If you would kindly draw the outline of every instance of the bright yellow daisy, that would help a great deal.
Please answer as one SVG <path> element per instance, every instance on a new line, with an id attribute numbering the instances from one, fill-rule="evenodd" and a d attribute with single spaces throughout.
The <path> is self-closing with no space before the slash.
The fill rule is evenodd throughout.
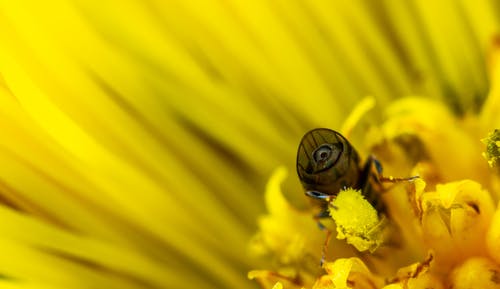
<path id="1" fill-rule="evenodd" d="M 489 52 L 499 27 L 496 3 L 488 1 L 388 1 L 381 3 L 359 0 L 342 3 L 323 1 L 234 1 L 230 0 L 158 1 L 0 0 L 0 212 L 0 288 L 257 288 L 257 283 L 246 278 L 249 271 L 251 276 L 272 287 L 289 287 L 396 286 L 403 284 L 466 284 L 477 281 L 468 272 L 481 276 L 476 287 L 489 286 L 488 280 L 497 280 L 498 252 L 497 174 L 498 80 L 495 56 Z M 397 185 L 386 198 L 405 243 L 398 252 L 361 254 L 344 240 L 332 242 L 324 269 L 318 265 L 324 233 L 317 228 L 297 178 L 293 173 L 296 149 L 301 136 L 312 127 L 352 130 L 350 139 L 363 156 L 376 152 L 388 175 L 420 174 L 419 182 Z M 375 109 L 368 111 L 360 101 L 368 95 L 375 97 Z"/>

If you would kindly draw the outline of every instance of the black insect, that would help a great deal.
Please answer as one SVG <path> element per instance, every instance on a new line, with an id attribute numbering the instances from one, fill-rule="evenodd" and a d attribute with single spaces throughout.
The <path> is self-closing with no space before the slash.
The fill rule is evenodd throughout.
<path id="1" fill-rule="evenodd" d="M 401 178 L 386 178 L 382 176 L 382 165 L 373 156 L 369 156 L 365 162 L 361 162 L 359 155 L 346 138 L 334 130 L 323 128 L 317 128 L 306 133 L 299 144 L 297 156 L 297 173 L 308 197 L 321 201 L 322 211 L 314 218 L 318 219 L 329 217 L 328 210 L 328 203 L 344 189 L 351 188 L 361 191 L 366 200 L 375 208 L 380 216 L 386 214 L 386 208 L 381 196 L 384 191 L 383 182 L 394 182 L 411 180 L 417 177 Z M 323 262 L 326 248 L 331 233 L 329 230 L 323 251 L 322 262 Z M 318 222 L 321 229 L 325 228 Z"/>
<path id="2" fill-rule="evenodd" d="M 380 197 L 383 190 L 381 182 L 386 179 L 381 176 L 382 171 L 382 167 L 378 161 L 371 155 L 363 164 L 357 152 L 347 139 L 339 133 L 333 130 L 324 128 L 318 128 L 312 130 L 305 134 L 300 143 L 297 155 L 297 172 L 301 182 L 308 196 L 317 199 L 324 199 L 336 196 L 342 189 L 351 188 L 361 190 L 364 196 L 378 212 L 382 213 L 385 209 Z"/>

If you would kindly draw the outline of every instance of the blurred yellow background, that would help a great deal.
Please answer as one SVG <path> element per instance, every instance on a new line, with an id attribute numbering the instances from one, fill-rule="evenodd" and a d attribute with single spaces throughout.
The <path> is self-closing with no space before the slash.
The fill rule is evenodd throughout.
<path id="1" fill-rule="evenodd" d="M 286 185 L 289 198 L 297 204 L 304 202 L 301 187 L 294 174 L 296 148 L 301 136 L 312 127 L 338 128 L 357 102 L 367 95 L 376 97 L 377 107 L 367 119 L 380 122 L 382 109 L 394 98 L 412 95 L 441 99 L 459 115 L 478 112 L 488 91 L 488 52 L 499 30 L 499 7 L 495 1 L 299 1 L 235 1 L 229 0 L 105 1 L 0 1 L 0 6 L 0 179 L 0 265 L 0 288 L 256 288 L 256 284 L 246 279 L 247 271 L 263 265 L 247 254 L 247 244 L 256 229 L 256 218 L 264 212 L 263 187 L 275 167 L 285 164 L 291 173 Z"/>

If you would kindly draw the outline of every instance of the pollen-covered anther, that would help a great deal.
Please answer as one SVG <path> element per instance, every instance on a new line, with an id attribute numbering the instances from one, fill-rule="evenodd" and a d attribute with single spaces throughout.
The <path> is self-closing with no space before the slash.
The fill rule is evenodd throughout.
<path id="1" fill-rule="evenodd" d="M 490 132 L 488 136 L 481 141 L 485 144 L 486 144 L 486 150 L 483 154 L 483 155 L 486 159 L 487 160 L 490 167 L 495 168 L 499 173 L 500 171 L 500 130 L 496 129 L 492 132 Z"/>
<path id="2" fill-rule="evenodd" d="M 385 217 L 379 218 L 378 213 L 369 202 L 365 199 L 360 191 L 352 189 L 347 189 L 341 191 L 335 199 L 330 202 L 329 207 L 329 213 L 337 225 L 337 239 L 346 239 L 347 243 L 351 244 L 360 252 L 368 250 L 373 253 L 384 241 L 385 229 L 388 221 Z"/>

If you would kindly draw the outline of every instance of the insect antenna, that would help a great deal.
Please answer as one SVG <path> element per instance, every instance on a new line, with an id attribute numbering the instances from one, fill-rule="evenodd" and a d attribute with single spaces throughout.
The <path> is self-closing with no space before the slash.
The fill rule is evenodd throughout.
<path id="1" fill-rule="evenodd" d="M 317 191 L 306 191 L 305 194 L 310 197 L 316 199 L 322 200 L 329 201 L 334 198 L 334 196 L 324 193 Z"/>

